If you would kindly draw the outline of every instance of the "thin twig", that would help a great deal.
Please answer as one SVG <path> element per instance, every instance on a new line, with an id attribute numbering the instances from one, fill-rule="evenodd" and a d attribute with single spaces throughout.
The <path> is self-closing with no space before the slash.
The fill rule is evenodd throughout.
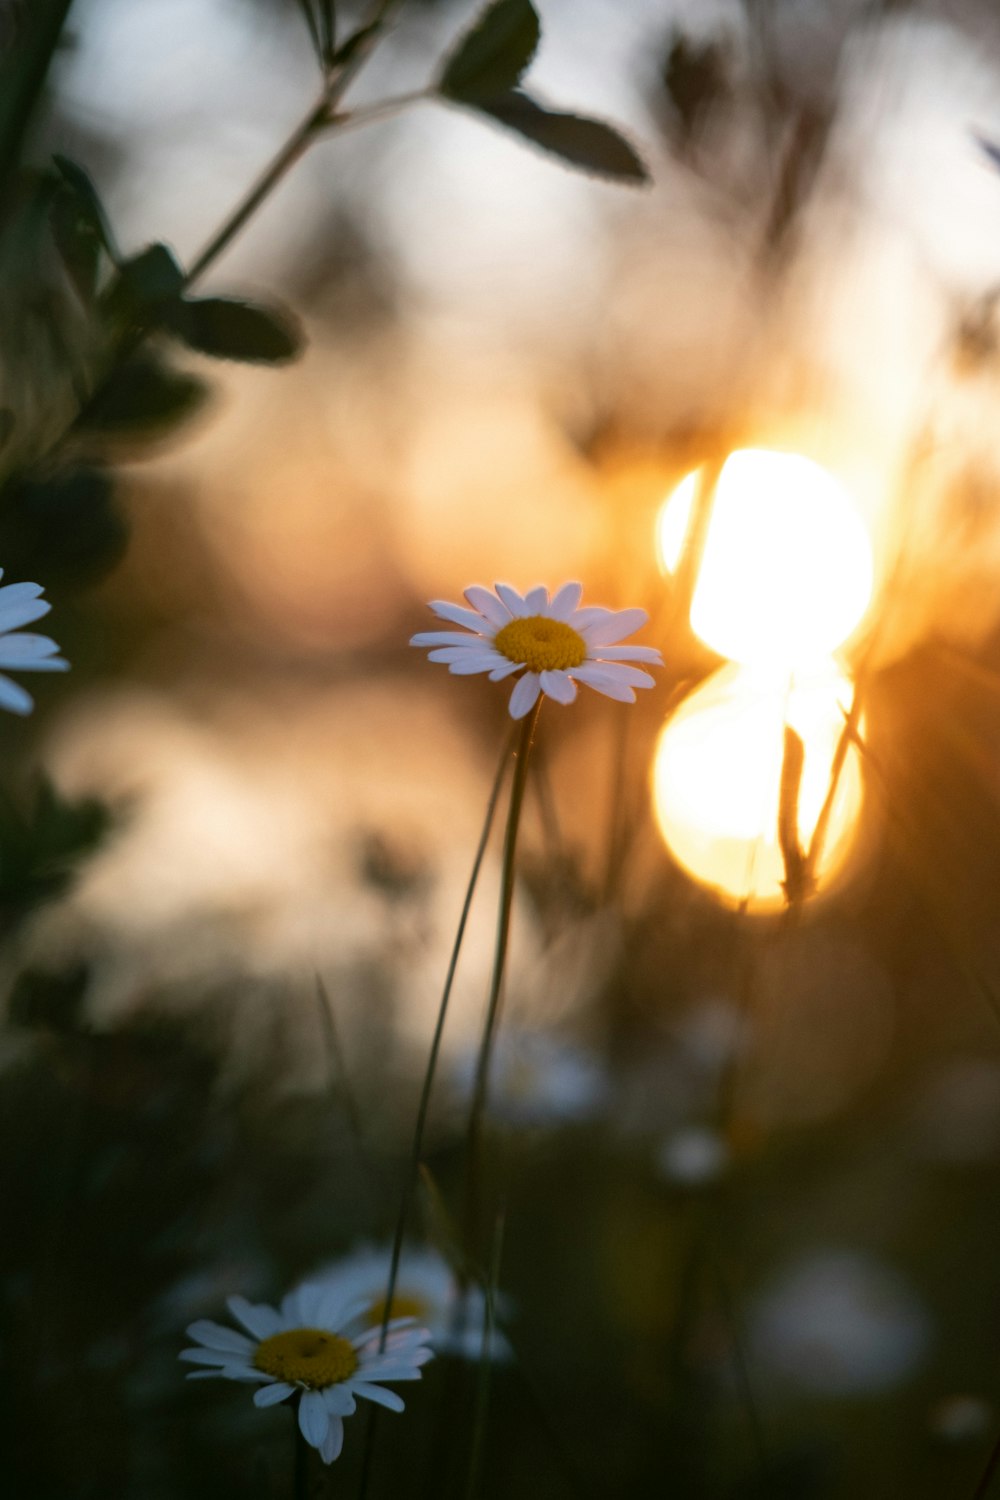
<path id="1" fill-rule="evenodd" d="M 495 1307 L 505 1226 L 505 1209 L 501 1206 L 496 1218 L 487 1284 L 485 1288 L 485 1314 L 477 1376 L 470 1460 L 466 1489 L 466 1500 L 475 1500 L 479 1487 L 488 1410 L 492 1364 L 492 1345 L 495 1323 Z"/>

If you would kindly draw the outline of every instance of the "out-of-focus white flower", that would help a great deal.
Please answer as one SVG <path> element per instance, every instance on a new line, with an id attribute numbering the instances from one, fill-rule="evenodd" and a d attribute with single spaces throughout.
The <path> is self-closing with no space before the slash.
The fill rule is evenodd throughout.
<path id="1" fill-rule="evenodd" d="M 907 1283 L 894 1270 L 872 1257 L 856 1251 L 833 1251 L 805 1257 L 787 1270 L 749 1312 L 750 1351 L 753 1362 L 773 1380 L 783 1382 L 799 1393 L 830 1397 L 872 1395 L 888 1390 L 912 1376 L 926 1353 L 931 1331 L 928 1315 Z"/>
<path id="2" fill-rule="evenodd" d="M 64 671 L 69 669 L 69 663 L 58 655 L 59 647 L 50 637 L 20 631 L 21 627 L 41 618 L 50 611 L 51 605 L 41 597 L 43 590 L 41 585 L 26 582 L 0 587 L 0 707 L 20 715 L 28 715 L 34 707 L 34 700 L 27 691 L 5 674 L 7 670 L 30 671 Z"/>
<path id="3" fill-rule="evenodd" d="M 494 592 L 476 585 L 464 590 L 470 608 L 442 601 L 432 601 L 430 607 L 441 619 L 464 628 L 460 631 L 426 631 L 411 637 L 411 645 L 430 648 L 430 660 L 447 664 L 451 672 L 462 676 L 487 672 L 493 682 L 521 672 L 508 704 L 512 718 L 521 719 L 534 707 L 540 693 L 563 705 L 574 702 L 579 681 L 618 701 L 635 702 L 635 687 L 654 687 L 652 675 L 627 663 L 663 664 L 660 652 L 652 647 L 618 644 L 647 622 L 648 616 L 641 608 L 615 611 L 600 607 L 579 608 L 583 585 L 569 581 L 550 599 L 546 588 L 536 587 L 523 596 L 507 584 L 497 582 Z"/>
<path id="4" fill-rule="evenodd" d="M 481 1357 L 486 1315 L 486 1298 L 480 1287 L 468 1286 L 464 1298 L 457 1279 L 446 1259 L 434 1248 L 404 1248 L 401 1256 L 391 1310 L 393 1318 L 412 1317 L 428 1330 L 434 1352 L 477 1360 Z M 323 1281 L 336 1296 L 366 1308 L 361 1316 L 368 1327 L 379 1331 L 383 1320 L 391 1254 L 390 1247 L 365 1244 L 317 1272 L 314 1279 Z M 495 1359 L 510 1358 L 510 1346 L 494 1324 L 490 1341 L 490 1355 Z"/>
<path id="5" fill-rule="evenodd" d="M 253 1397 L 255 1406 L 268 1407 L 296 1397 L 299 1428 L 305 1441 L 318 1450 L 327 1465 L 339 1456 L 343 1443 L 343 1418 L 354 1413 L 358 1396 L 397 1412 L 403 1409 L 403 1399 L 381 1383 L 419 1380 L 421 1367 L 432 1357 L 427 1329 L 415 1326 L 414 1318 L 392 1319 L 383 1351 L 379 1351 L 380 1331 L 363 1324 L 365 1304 L 346 1302 L 339 1289 L 326 1281 L 312 1279 L 288 1294 L 277 1309 L 236 1296 L 227 1299 L 230 1313 L 246 1332 L 202 1319 L 186 1330 L 199 1347 L 182 1350 L 180 1360 L 207 1367 L 188 1374 L 191 1379 L 219 1377 L 259 1386 Z"/>
<path id="6" fill-rule="evenodd" d="M 548 1032 L 509 1027 L 498 1037 L 491 1064 L 489 1097 L 491 1113 L 519 1127 L 582 1123 L 600 1114 L 610 1100 L 611 1082 L 601 1060 L 584 1047 Z M 456 1060 L 452 1081 L 463 1097 L 471 1093 L 474 1081 L 477 1053 L 473 1049 Z"/>
<path id="7" fill-rule="evenodd" d="M 657 1155 L 657 1164 L 662 1175 L 673 1184 L 686 1187 L 705 1186 L 717 1180 L 728 1163 L 728 1147 L 719 1132 L 700 1126 L 685 1126 L 675 1131 L 663 1142 Z"/>
<path id="8" fill-rule="evenodd" d="M 941 1442 L 958 1445 L 979 1443 L 995 1424 L 995 1409 L 989 1401 L 980 1396 L 968 1394 L 955 1394 L 941 1400 L 930 1410 L 928 1423 L 931 1434 Z"/>

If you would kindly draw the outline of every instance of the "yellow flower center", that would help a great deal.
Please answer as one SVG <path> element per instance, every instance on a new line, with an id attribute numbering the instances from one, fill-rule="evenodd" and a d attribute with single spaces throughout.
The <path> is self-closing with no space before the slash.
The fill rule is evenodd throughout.
<path id="1" fill-rule="evenodd" d="M 530 671 L 565 670 L 582 665 L 587 660 L 587 646 L 581 635 L 565 622 L 540 616 L 532 616 L 513 620 L 498 631 L 493 642 L 497 650 L 509 660 L 527 666 Z"/>
<path id="2" fill-rule="evenodd" d="M 393 1295 L 390 1318 L 413 1317 L 419 1320 L 426 1318 L 428 1309 L 425 1302 L 415 1297 L 403 1295 Z M 386 1301 L 384 1297 L 373 1303 L 366 1316 L 366 1323 L 372 1327 L 381 1327 L 386 1311 Z"/>
<path id="3" fill-rule="evenodd" d="M 357 1355 L 351 1343 L 346 1339 L 329 1332 L 307 1328 L 282 1331 L 260 1342 L 254 1354 L 253 1363 L 257 1369 L 280 1380 L 314 1389 L 323 1389 L 349 1378 L 357 1368 Z"/>

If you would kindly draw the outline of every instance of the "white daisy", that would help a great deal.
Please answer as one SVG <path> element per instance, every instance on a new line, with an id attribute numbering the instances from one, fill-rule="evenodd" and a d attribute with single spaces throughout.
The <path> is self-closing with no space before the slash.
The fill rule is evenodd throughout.
<path id="1" fill-rule="evenodd" d="M 221 1377 L 259 1386 L 253 1397 L 255 1406 L 268 1407 L 298 1396 L 298 1424 L 303 1437 L 329 1465 L 339 1456 L 343 1443 L 343 1418 L 355 1412 L 357 1396 L 398 1412 L 405 1406 L 398 1393 L 384 1388 L 382 1382 L 420 1380 L 420 1367 L 432 1358 L 427 1329 L 415 1326 L 412 1317 L 390 1321 L 384 1350 L 379 1351 L 380 1329 L 363 1324 L 365 1301 L 346 1302 L 339 1288 L 327 1280 L 308 1280 L 288 1294 L 277 1309 L 236 1296 L 227 1299 L 230 1312 L 246 1333 L 204 1319 L 193 1323 L 186 1332 L 201 1347 L 182 1350 L 180 1359 L 207 1368 L 190 1373 L 189 1378 Z"/>
<path id="2" fill-rule="evenodd" d="M 456 1355 L 475 1360 L 480 1359 L 486 1316 L 486 1299 L 480 1287 L 468 1287 L 464 1298 L 457 1279 L 447 1260 L 433 1248 L 404 1248 L 400 1260 L 391 1310 L 395 1317 L 410 1316 L 428 1329 L 435 1353 Z M 323 1279 L 342 1298 L 366 1305 L 365 1320 L 372 1329 L 379 1330 L 384 1315 L 391 1256 L 390 1247 L 365 1244 L 315 1274 L 317 1280 Z M 495 1325 L 491 1335 L 490 1353 L 494 1359 L 510 1358 L 510 1346 Z"/>
<path id="3" fill-rule="evenodd" d="M 655 686 L 653 676 L 630 663 L 663 664 L 659 651 L 652 647 L 618 644 L 647 622 L 647 613 L 639 608 L 614 611 L 600 607 L 579 608 L 583 585 L 568 581 L 550 598 L 545 587 L 535 587 L 523 597 L 507 584 L 497 583 L 494 592 L 477 585 L 464 590 L 470 608 L 441 601 L 431 601 L 433 613 L 464 630 L 422 632 L 412 637 L 411 645 L 430 648 L 430 660 L 446 663 L 452 673 L 464 675 L 486 672 L 494 682 L 523 671 L 513 690 L 509 705 L 512 718 L 521 719 L 532 709 L 541 693 L 563 705 L 574 702 L 579 681 L 618 701 L 635 702 L 634 688 Z"/>
<path id="4" fill-rule="evenodd" d="M 59 646 L 46 636 L 29 633 L 17 633 L 21 627 L 43 617 L 50 611 L 51 605 L 41 597 L 43 590 L 41 585 L 26 582 L 0 587 L 0 707 L 20 715 L 28 715 L 34 707 L 34 700 L 27 691 L 3 673 L 5 669 L 37 671 L 67 671 L 70 664 L 58 655 Z"/>

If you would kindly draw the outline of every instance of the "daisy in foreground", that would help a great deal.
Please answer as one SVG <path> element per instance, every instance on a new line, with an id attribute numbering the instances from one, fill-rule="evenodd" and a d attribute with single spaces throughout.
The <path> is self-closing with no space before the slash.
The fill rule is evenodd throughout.
<path id="1" fill-rule="evenodd" d="M 203 1319 L 191 1325 L 186 1332 L 200 1347 L 182 1350 L 180 1359 L 206 1368 L 188 1374 L 193 1379 L 217 1376 L 259 1386 L 253 1397 L 255 1406 L 268 1407 L 297 1397 L 298 1426 L 303 1437 L 329 1465 L 339 1456 L 343 1443 L 343 1418 L 354 1413 L 358 1396 L 397 1412 L 403 1410 L 403 1399 L 381 1383 L 419 1380 L 421 1367 L 432 1357 L 427 1330 L 416 1326 L 413 1318 L 396 1318 L 389 1323 L 385 1347 L 380 1353 L 380 1329 L 373 1329 L 364 1317 L 368 1310 L 366 1298 L 346 1303 L 341 1289 L 321 1280 L 304 1282 L 284 1298 L 278 1309 L 265 1304 L 253 1305 L 238 1295 L 227 1299 L 229 1311 L 246 1333 Z"/>
<path id="2" fill-rule="evenodd" d="M 429 606 L 438 617 L 463 629 L 422 632 L 410 638 L 412 646 L 431 647 L 429 660 L 448 664 L 450 672 L 464 676 L 485 672 L 495 682 L 520 673 L 508 706 L 513 719 L 521 719 L 535 706 L 540 693 L 563 705 L 573 703 L 579 682 L 622 702 L 635 702 L 635 688 L 655 686 L 652 675 L 631 663 L 662 665 L 661 653 L 652 647 L 619 643 L 647 623 L 647 612 L 637 608 L 615 611 L 596 606 L 581 608 L 582 584 L 568 581 L 550 598 L 546 588 L 536 587 L 523 596 L 507 584 L 497 582 L 494 592 L 475 584 L 464 591 L 469 607 L 433 600 Z"/>
<path id="3" fill-rule="evenodd" d="M 32 633 L 17 633 L 21 627 L 41 618 L 50 611 L 51 605 L 41 597 L 43 590 L 42 585 L 26 582 L 0 587 L 0 707 L 20 715 L 30 714 L 35 702 L 27 691 L 5 674 L 8 669 L 27 671 L 67 671 L 70 664 L 58 655 L 59 646 L 49 637 Z"/>

